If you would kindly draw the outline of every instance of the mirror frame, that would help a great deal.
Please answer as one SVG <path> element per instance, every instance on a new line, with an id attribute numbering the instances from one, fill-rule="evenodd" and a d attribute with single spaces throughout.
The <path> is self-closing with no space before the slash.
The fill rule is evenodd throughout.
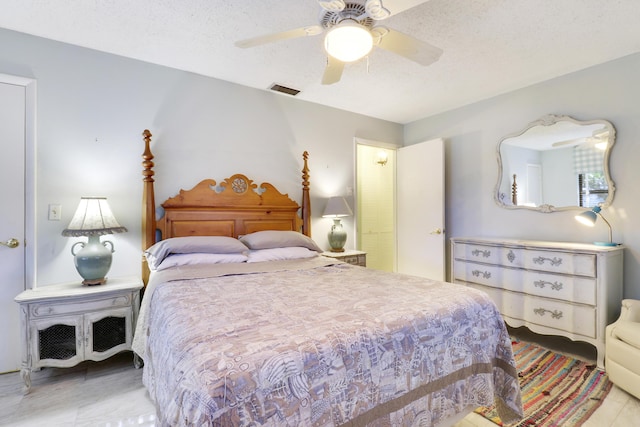
<path id="1" fill-rule="evenodd" d="M 501 198 L 500 189 L 503 178 L 503 164 L 501 154 L 501 149 L 502 145 L 506 140 L 520 136 L 527 132 L 530 129 L 537 126 L 550 126 L 561 121 L 567 121 L 579 125 L 586 125 L 601 124 L 607 128 L 609 132 L 609 143 L 604 154 L 604 167 L 603 171 L 608 185 L 608 195 L 605 201 L 599 205 L 603 208 L 605 208 L 611 205 L 614 197 L 615 189 L 615 183 L 611 178 L 609 165 L 610 153 L 615 143 L 616 137 L 614 126 L 608 120 L 600 120 L 581 121 L 565 115 L 554 115 L 550 114 L 530 123 L 521 130 L 505 136 L 500 140 L 497 146 L 498 178 L 494 193 L 494 201 L 501 207 L 507 209 L 522 209 L 548 213 L 559 211 L 574 210 L 584 210 L 588 208 L 577 206 L 562 206 L 558 207 L 550 204 L 544 204 L 535 207 L 522 205 L 505 204 Z"/>

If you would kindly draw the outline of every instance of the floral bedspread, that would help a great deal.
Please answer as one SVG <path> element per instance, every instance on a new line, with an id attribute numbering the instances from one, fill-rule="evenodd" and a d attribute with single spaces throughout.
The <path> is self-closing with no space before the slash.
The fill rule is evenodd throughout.
<path id="1" fill-rule="evenodd" d="M 505 422 L 522 417 L 521 397 L 509 336 L 497 308 L 485 294 L 463 286 L 342 264 L 327 265 L 326 261 L 282 262 L 284 267 L 255 273 L 235 271 L 231 274 L 181 271 L 154 277 L 155 284 L 146 291 L 142 309 L 146 312 L 137 328 L 137 342 L 145 362 L 143 381 L 158 409 L 158 425 L 229 426 L 329 426 L 351 425 L 410 426 L 434 425 L 468 408 L 496 403 Z M 186 273 L 187 280 L 175 280 Z"/>

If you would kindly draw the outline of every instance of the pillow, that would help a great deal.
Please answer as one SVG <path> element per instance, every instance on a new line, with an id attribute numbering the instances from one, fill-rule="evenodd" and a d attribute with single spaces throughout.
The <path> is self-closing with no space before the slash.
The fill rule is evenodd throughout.
<path id="1" fill-rule="evenodd" d="M 168 256 L 157 266 L 156 271 L 160 271 L 168 268 L 187 265 L 209 264 L 238 263 L 246 262 L 248 260 L 248 256 L 242 253 L 232 254 L 195 253 L 190 254 L 172 254 Z"/>
<path id="2" fill-rule="evenodd" d="M 287 247 L 283 248 L 273 248 L 267 249 L 249 250 L 247 263 L 251 263 L 267 261 L 275 261 L 282 260 L 301 259 L 315 257 L 319 256 L 318 252 L 304 247 Z"/>
<path id="3" fill-rule="evenodd" d="M 304 247 L 317 252 L 323 252 L 323 250 L 310 238 L 300 233 L 293 231 L 285 231 L 268 230 L 256 232 L 242 236 L 239 240 L 252 250 L 277 248 L 296 247 Z"/>
<path id="4" fill-rule="evenodd" d="M 200 253 L 229 254 L 246 252 L 249 249 L 238 240 L 234 238 L 226 236 L 189 236 L 187 237 L 181 237 L 171 238 L 158 242 L 146 250 L 145 253 L 150 269 L 155 270 L 165 258 L 171 254 Z"/>

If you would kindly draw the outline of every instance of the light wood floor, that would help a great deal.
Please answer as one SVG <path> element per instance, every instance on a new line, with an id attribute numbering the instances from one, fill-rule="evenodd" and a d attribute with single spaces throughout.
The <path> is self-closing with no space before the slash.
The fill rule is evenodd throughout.
<path id="1" fill-rule="evenodd" d="M 56 427 L 88 426 L 93 427 L 135 426 L 148 427 L 155 425 L 155 409 L 142 384 L 142 370 L 134 369 L 131 353 L 126 352 L 102 362 L 85 362 L 73 368 L 65 369 L 47 368 L 32 374 L 32 391 L 27 396 L 22 393 L 23 383 L 18 373 L 0 374 L 0 426 Z M 640 424 L 640 401 L 614 386 L 600 408 L 583 426 L 588 427 L 626 427 Z M 591 346 L 577 344 L 563 338 L 544 338 L 524 331 L 513 330 L 514 334 L 526 340 L 536 342 L 548 348 L 588 360 L 595 360 L 595 351 Z M 496 427 L 494 424 L 475 414 L 470 414 L 455 427 Z"/>

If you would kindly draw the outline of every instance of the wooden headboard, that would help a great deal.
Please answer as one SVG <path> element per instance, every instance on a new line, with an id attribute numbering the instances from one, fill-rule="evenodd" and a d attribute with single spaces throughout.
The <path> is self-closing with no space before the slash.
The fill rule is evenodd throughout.
<path id="1" fill-rule="evenodd" d="M 219 183 L 211 179 L 205 179 L 190 190 L 180 190 L 179 194 L 161 203 L 165 215 L 157 219 L 154 191 L 153 155 L 150 149 L 152 135 L 148 129 L 143 132 L 145 147 L 143 155 L 142 246 L 143 251 L 150 247 L 159 239 L 199 235 L 218 235 L 234 237 L 262 230 L 295 230 L 311 237 L 310 214 L 308 152 L 303 152 L 302 187 L 302 207 L 268 183 L 257 184 L 252 180 L 241 174 L 235 174 Z M 143 256 L 142 276 L 146 284 L 150 272 Z"/>

